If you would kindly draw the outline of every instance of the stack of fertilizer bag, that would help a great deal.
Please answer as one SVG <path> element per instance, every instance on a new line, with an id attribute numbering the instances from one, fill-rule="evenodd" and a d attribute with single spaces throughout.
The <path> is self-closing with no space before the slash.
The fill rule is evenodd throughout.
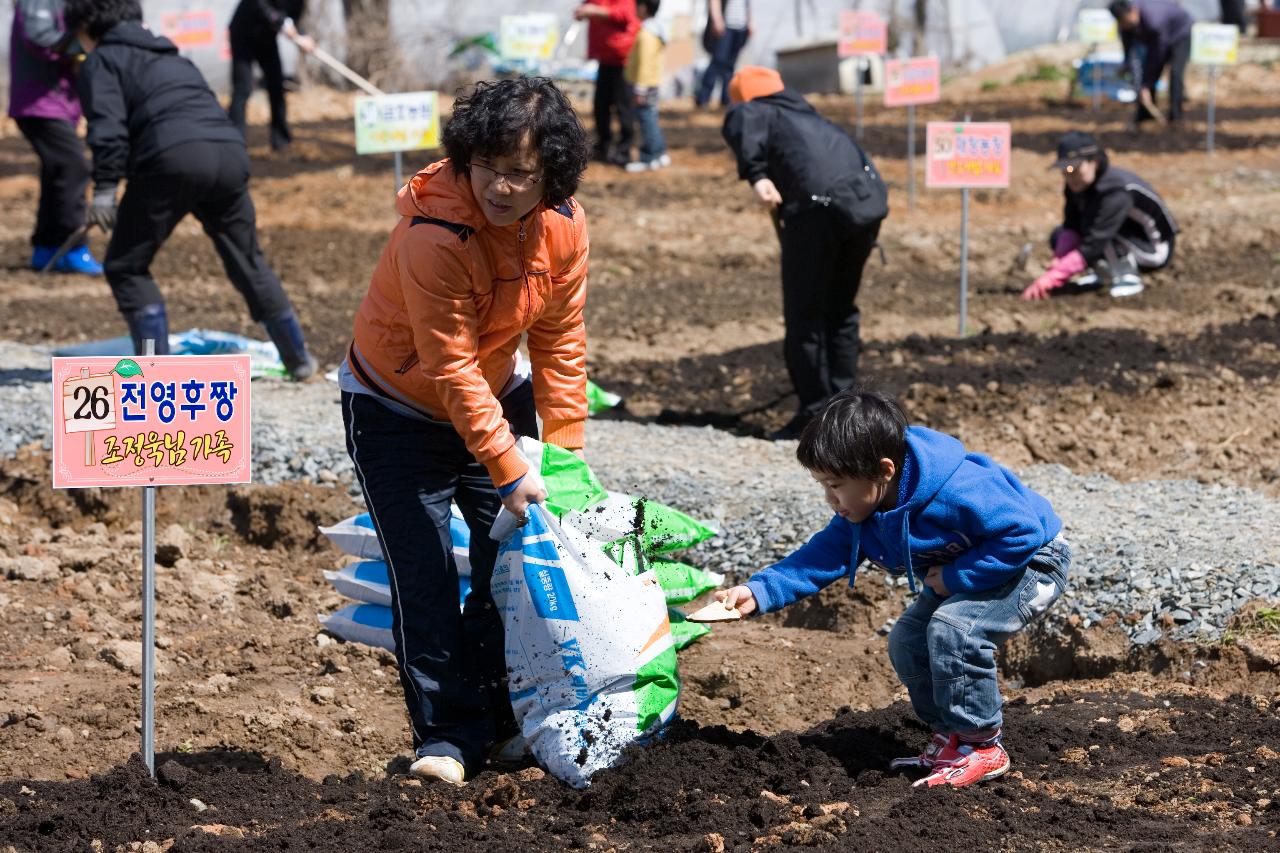
<path id="1" fill-rule="evenodd" d="M 501 543 L 491 585 L 495 602 L 503 616 L 512 706 L 532 753 L 548 771 L 577 788 L 587 785 L 593 772 L 616 763 L 626 746 L 657 733 L 674 715 L 679 689 L 675 652 L 710 631 L 707 626 L 690 622 L 672 606 L 686 603 L 723 584 L 723 576 L 673 560 L 672 554 L 717 535 L 713 528 L 663 504 L 605 490 L 585 463 L 571 452 L 524 437 L 519 446 L 549 496 L 543 504 L 529 508 L 527 524 L 516 529 L 503 510 L 494 528 Z M 319 619 L 328 631 L 346 640 L 393 649 L 388 575 L 370 519 L 366 513 L 320 529 L 339 549 L 358 560 L 325 575 L 338 592 L 357 601 Z M 469 530 L 456 506 L 450 527 L 462 601 L 470 588 Z"/>

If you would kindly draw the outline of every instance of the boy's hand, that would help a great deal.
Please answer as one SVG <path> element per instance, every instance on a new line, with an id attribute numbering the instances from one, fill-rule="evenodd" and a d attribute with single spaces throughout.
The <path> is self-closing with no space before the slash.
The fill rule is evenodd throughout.
<path id="1" fill-rule="evenodd" d="M 590 18 L 605 18 L 609 17 L 609 9 L 594 3 L 587 2 L 582 4 L 575 9 L 572 16 L 577 20 L 582 20 Z"/>
<path id="2" fill-rule="evenodd" d="M 634 104 L 637 106 L 645 106 L 647 103 L 647 97 L 644 92 L 637 90 L 634 95 Z"/>
<path id="3" fill-rule="evenodd" d="M 942 567 L 936 566 L 929 570 L 924 580 L 925 585 L 929 587 L 934 593 L 943 598 L 947 597 L 951 594 L 943 579 L 942 571 Z"/>
<path id="4" fill-rule="evenodd" d="M 749 615 L 758 609 L 757 603 L 751 590 L 745 585 L 739 585 L 726 590 L 719 590 L 714 593 L 714 598 L 723 603 L 725 607 L 736 610 L 743 616 Z"/>

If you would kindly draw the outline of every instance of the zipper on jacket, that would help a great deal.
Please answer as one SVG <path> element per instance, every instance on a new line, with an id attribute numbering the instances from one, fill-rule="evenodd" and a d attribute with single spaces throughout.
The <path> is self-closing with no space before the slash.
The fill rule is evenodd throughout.
<path id="1" fill-rule="evenodd" d="M 521 278 L 526 300 L 525 308 L 521 315 L 520 324 L 525 325 L 531 300 L 531 296 L 524 252 L 524 244 L 527 236 L 525 219 L 521 218 L 517 237 L 521 271 Z"/>

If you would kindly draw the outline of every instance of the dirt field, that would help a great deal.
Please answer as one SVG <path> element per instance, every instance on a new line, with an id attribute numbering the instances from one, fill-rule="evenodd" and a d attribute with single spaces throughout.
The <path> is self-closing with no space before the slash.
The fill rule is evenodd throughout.
<path id="1" fill-rule="evenodd" d="M 408 735 L 391 655 L 317 635 L 314 615 L 340 602 L 320 576 L 336 559 L 314 527 L 353 511 L 346 495 L 311 485 L 164 491 L 160 503 L 158 785 L 128 757 L 137 747 L 137 497 L 130 493 L 50 491 L 47 457 L 35 451 L 0 467 L 0 766 L 0 849 L 129 849 L 308 848 L 740 850 L 807 845 L 878 850 L 953 847 L 1054 850 L 1280 850 L 1280 630 L 1265 612 L 1241 619 L 1230 641 L 1210 647 L 1155 646 L 1139 654 L 1106 625 L 1063 637 L 1023 636 L 1005 654 L 1012 776 L 968 791 L 921 794 L 883 768 L 888 757 L 923 740 L 874 630 L 903 606 L 900 597 L 873 583 L 827 593 L 793 611 L 717 632 L 682 654 L 684 722 L 665 741 L 576 793 L 528 769 L 511 776 L 488 773 L 459 793 L 420 786 L 400 775 Z M 1013 120 L 1015 187 L 974 194 L 969 336 L 957 337 L 959 193 L 919 189 L 919 208 L 907 211 L 903 114 L 871 107 L 863 142 L 895 189 L 882 237 L 886 263 L 872 258 L 862 289 L 865 376 L 902 398 L 914 417 L 1014 466 L 1046 461 L 1129 480 L 1190 477 L 1280 494 L 1280 120 L 1276 68 L 1235 69 L 1220 80 L 1216 156 L 1203 153 L 1203 102 L 1193 102 L 1187 127 L 1167 136 L 1125 134 L 1120 106 L 1095 116 L 1059 101 L 1061 85 L 956 86 L 952 101 L 919 111 L 919 117 Z M 760 433 L 784 423 L 794 406 L 782 364 L 778 252 L 768 219 L 754 208 L 719 138 L 719 117 L 674 106 L 664 116 L 675 165 L 652 176 L 593 168 L 581 192 L 593 239 L 589 326 L 592 377 L 628 398 L 626 416 Z M 393 222 L 390 158 L 354 158 L 344 96 L 313 92 L 294 101 L 299 141 L 288 158 L 271 158 L 263 126 L 253 127 L 254 189 L 263 241 L 327 367 L 338 363 L 374 261 Z M 1095 128 L 1117 163 L 1138 171 L 1164 194 L 1182 225 L 1172 269 L 1149 278 L 1145 294 L 1122 302 L 1092 295 L 1027 305 L 1017 295 L 1048 258 L 1047 235 L 1060 213 L 1060 178 L 1046 170 L 1058 135 L 1074 125 Z M 37 190 L 34 157 L 10 122 L 0 140 L 0 338 L 45 344 L 124 333 L 102 281 L 39 277 L 23 269 Z M 207 240 L 188 219 L 154 264 L 176 329 L 200 326 L 254 333 Z M 848 125 L 853 102 L 827 98 L 821 109 Z M 1027 271 L 1010 269 L 1023 243 L 1036 247 Z"/>

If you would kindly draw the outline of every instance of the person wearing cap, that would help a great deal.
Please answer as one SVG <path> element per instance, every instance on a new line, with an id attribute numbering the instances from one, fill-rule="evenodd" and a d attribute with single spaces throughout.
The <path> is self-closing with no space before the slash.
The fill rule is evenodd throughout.
<path id="1" fill-rule="evenodd" d="M 1152 186 L 1131 171 L 1110 165 L 1107 155 L 1091 134 L 1072 130 L 1058 143 L 1057 158 L 1051 167 L 1062 171 L 1064 182 L 1064 220 L 1049 236 L 1055 257 L 1049 268 L 1022 292 L 1023 299 L 1040 301 L 1074 280 L 1074 291 L 1106 286 L 1114 297 L 1137 295 L 1144 289 L 1140 272 L 1158 270 L 1172 261 L 1177 224 L 1167 206 Z"/>
<path id="2" fill-rule="evenodd" d="M 1193 17 L 1177 3 L 1167 0 L 1112 0 L 1109 8 L 1118 25 L 1125 53 L 1125 64 L 1133 69 L 1134 81 L 1140 88 L 1135 122 L 1139 123 L 1154 118 L 1163 118 L 1155 104 L 1156 86 L 1165 69 L 1169 67 L 1169 104 L 1167 120 L 1175 122 L 1181 120 L 1185 95 L 1184 73 L 1190 57 Z M 1139 45 L 1146 54 L 1139 61 L 1138 54 Z"/>
<path id="3" fill-rule="evenodd" d="M 739 176 L 750 184 L 758 202 L 773 213 L 781 245 L 781 272 L 785 331 L 784 352 L 787 369 L 798 398 L 798 411 L 784 427 L 769 436 L 775 440 L 795 439 L 831 397 L 855 384 L 859 351 L 859 311 L 856 302 L 863 269 L 878 236 L 881 221 L 887 214 L 887 195 L 881 178 L 865 154 L 843 130 L 824 118 L 798 94 L 785 88 L 777 70 L 748 65 L 735 74 L 729 84 L 731 105 L 723 123 L 723 137 L 736 156 Z"/>

